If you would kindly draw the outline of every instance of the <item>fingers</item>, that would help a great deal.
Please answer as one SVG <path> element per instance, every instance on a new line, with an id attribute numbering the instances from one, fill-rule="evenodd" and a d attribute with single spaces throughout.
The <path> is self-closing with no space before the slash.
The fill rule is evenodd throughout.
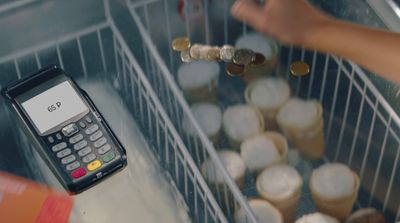
<path id="1" fill-rule="evenodd" d="M 237 0 L 234 4 L 231 9 L 232 16 L 236 18 L 236 19 L 241 20 L 246 22 L 255 29 L 259 31 L 263 31 L 265 27 L 262 27 L 265 25 L 264 20 L 264 11 L 256 5 L 251 1 L 239 0 Z"/>

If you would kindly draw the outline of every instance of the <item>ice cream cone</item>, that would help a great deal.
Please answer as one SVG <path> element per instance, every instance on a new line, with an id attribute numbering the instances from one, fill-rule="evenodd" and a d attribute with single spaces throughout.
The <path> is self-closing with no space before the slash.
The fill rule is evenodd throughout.
<path id="1" fill-rule="evenodd" d="M 247 139 L 241 144 L 240 151 L 242 157 L 245 162 L 247 167 L 250 172 L 256 176 L 263 170 L 267 167 L 277 164 L 287 164 L 288 145 L 285 137 L 283 137 L 280 133 L 269 131 L 251 137 Z"/>
<path id="2" fill-rule="evenodd" d="M 178 82 L 183 91 L 185 96 L 188 100 L 192 102 L 205 101 L 211 102 L 216 100 L 217 92 L 218 79 L 220 72 L 220 68 L 218 63 L 214 62 L 197 61 L 191 63 L 183 64 L 179 67 L 178 72 Z"/>
<path id="3" fill-rule="evenodd" d="M 294 216 L 298 206 L 298 203 L 301 197 L 301 190 L 303 182 L 301 177 L 295 169 L 289 166 L 285 165 L 277 165 L 268 167 L 257 177 L 256 186 L 257 190 L 261 197 L 262 197 L 279 209 L 282 214 L 285 223 L 292 223 L 294 220 Z"/>
<path id="4" fill-rule="evenodd" d="M 276 120 L 276 116 L 279 110 L 285 103 L 289 99 L 290 95 L 290 88 L 286 81 L 282 79 L 276 78 L 260 78 L 253 81 L 246 87 L 245 94 L 245 99 L 247 103 L 252 105 L 258 108 L 262 114 L 264 118 L 265 128 L 269 130 L 278 130 L 278 125 Z"/>
<path id="5" fill-rule="evenodd" d="M 260 111 L 256 108 L 252 106 L 241 104 L 243 105 L 237 105 L 230 107 L 226 109 L 223 115 L 223 123 L 224 131 L 232 148 L 238 150 L 241 144 L 245 139 L 260 133 L 264 131 L 264 120 Z M 250 125 L 249 129 L 245 129 L 239 131 L 240 128 L 243 128 Z M 250 118 L 252 121 L 252 127 L 248 121 Z M 245 113 L 246 114 L 244 117 L 240 117 Z"/>
<path id="6" fill-rule="evenodd" d="M 218 151 L 218 155 L 225 168 L 227 169 L 229 175 L 231 176 L 238 186 L 241 190 L 244 186 L 244 180 L 246 168 L 244 162 L 238 153 L 227 149 L 223 149 Z M 217 168 L 214 162 L 210 158 L 204 161 L 201 167 L 201 171 L 206 180 L 212 185 L 219 187 L 224 187 L 225 179 L 221 170 Z"/>
<path id="7" fill-rule="evenodd" d="M 261 223 L 283 223 L 283 220 L 282 215 L 278 209 L 269 203 L 269 202 L 262 199 L 249 199 L 248 203 L 254 214 L 257 220 Z M 239 208 L 235 213 L 234 219 L 235 218 L 235 223 L 246 223 L 250 221 L 247 218 L 246 211 L 241 208 Z"/>
<path id="8" fill-rule="evenodd" d="M 277 119 L 279 125 L 286 135 L 306 158 L 315 159 L 322 158 L 325 152 L 324 127 L 323 117 L 322 113 L 323 113 L 322 107 L 320 103 L 316 101 L 312 101 L 312 102 L 316 108 L 316 114 L 307 126 L 298 127 L 288 123 L 283 115 L 278 114 Z M 286 108 L 284 106 L 279 112 Z"/>
<path id="9" fill-rule="evenodd" d="M 310 188 L 312 196 L 315 203 L 318 211 L 329 215 L 336 218 L 342 222 L 351 214 L 353 206 L 357 198 L 359 189 L 360 183 L 359 177 L 353 172 L 352 172 L 354 179 L 354 184 L 351 193 L 345 196 L 337 197 L 335 198 L 329 197 L 325 194 L 320 194 L 313 183 L 314 174 L 312 175 L 310 184 Z"/>
<path id="10" fill-rule="evenodd" d="M 295 221 L 295 223 L 341 223 L 336 219 L 328 215 L 322 214 L 324 213 L 315 212 L 315 213 L 304 215 L 300 218 Z"/>
<path id="11" fill-rule="evenodd" d="M 220 132 L 221 132 L 222 122 L 222 114 L 221 110 L 218 105 L 212 103 L 202 102 L 200 103 L 195 103 L 191 105 L 190 109 L 193 115 L 199 126 L 202 130 L 214 144 L 214 145 L 218 145 Z M 186 115 L 182 123 L 182 127 L 185 132 L 189 135 L 194 138 L 199 137 L 199 133 L 196 130 L 193 124 Z"/>

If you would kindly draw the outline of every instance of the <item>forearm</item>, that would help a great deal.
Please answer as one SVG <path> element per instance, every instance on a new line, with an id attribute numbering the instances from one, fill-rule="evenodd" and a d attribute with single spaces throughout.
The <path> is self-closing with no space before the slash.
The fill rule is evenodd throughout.
<path id="1" fill-rule="evenodd" d="M 389 80 L 400 83 L 400 35 L 386 31 L 373 29 L 366 27 L 330 19 L 323 23 L 311 33 L 308 38 L 304 40 L 303 45 L 307 48 L 315 49 L 322 52 L 331 53 L 341 57 L 347 58 L 380 75 Z"/>

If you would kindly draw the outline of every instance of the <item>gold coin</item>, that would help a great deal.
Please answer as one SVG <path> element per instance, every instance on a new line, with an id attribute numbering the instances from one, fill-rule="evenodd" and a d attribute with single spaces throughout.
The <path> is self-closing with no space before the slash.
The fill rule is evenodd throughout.
<path id="1" fill-rule="evenodd" d="M 191 45 L 190 40 L 186 37 L 177 37 L 179 38 L 175 38 L 172 42 L 172 46 L 173 50 L 177 51 L 179 52 L 184 51 L 189 49 Z"/>
<path id="2" fill-rule="evenodd" d="M 310 72 L 310 68 L 308 64 L 304 62 L 300 61 L 295 61 L 297 62 L 293 62 L 290 66 L 290 71 L 292 75 L 297 76 L 302 76 L 306 75 Z"/>
<path id="3" fill-rule="evenodd" d="M 199 59 L 203 60 L 207 60 L 208 58 L 208 54 L 212 47 L 207 45 L 203 45 L 203 47 L 202 45 L 199 51 L 200 53 L 200 57 Z"/>
<path id="4" fill-rule="evenodd" d="M 264 64 L 266 59 L 264 55 L 260 53 L 255 53 L 255 58 L 253 62 L 251 63 L 255 65 L 260 65 Z"/>
<path id="5" fill-rule="evenodd" d="M 227 65 L 226 72 L 231 76 L 241 76 L 243 73 L 245 69 L 245 66 L 236 64 L 234 63 L 228 63 Z"/>
<path id="6" fill-rule="evenodd" d="M 216 46 L 214 47 L 213 47 L 208 51 L 207 56 L 207 60 L 214 61 L 219 61 L 220 59 L 220 48 Z"/>
<path id="7" fill-rule="evenodd" d="M 193 59 L 198 60 L 200 59 L 200 51 L 203 46 L 204 45 L 198 44 L 193 44 L 190 48 L 190 55 Z"/>

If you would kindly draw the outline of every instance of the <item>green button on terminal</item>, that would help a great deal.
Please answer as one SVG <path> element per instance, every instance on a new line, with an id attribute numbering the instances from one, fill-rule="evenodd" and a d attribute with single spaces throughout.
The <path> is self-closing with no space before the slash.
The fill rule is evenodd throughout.
<path id="1" fill-rule="evenodd" d="M 106 163 L 109 162 L 115 158 L 115 153 L 112 151 L 111 151 L 107 153 L 102 156 L 102 160 Z"/>

